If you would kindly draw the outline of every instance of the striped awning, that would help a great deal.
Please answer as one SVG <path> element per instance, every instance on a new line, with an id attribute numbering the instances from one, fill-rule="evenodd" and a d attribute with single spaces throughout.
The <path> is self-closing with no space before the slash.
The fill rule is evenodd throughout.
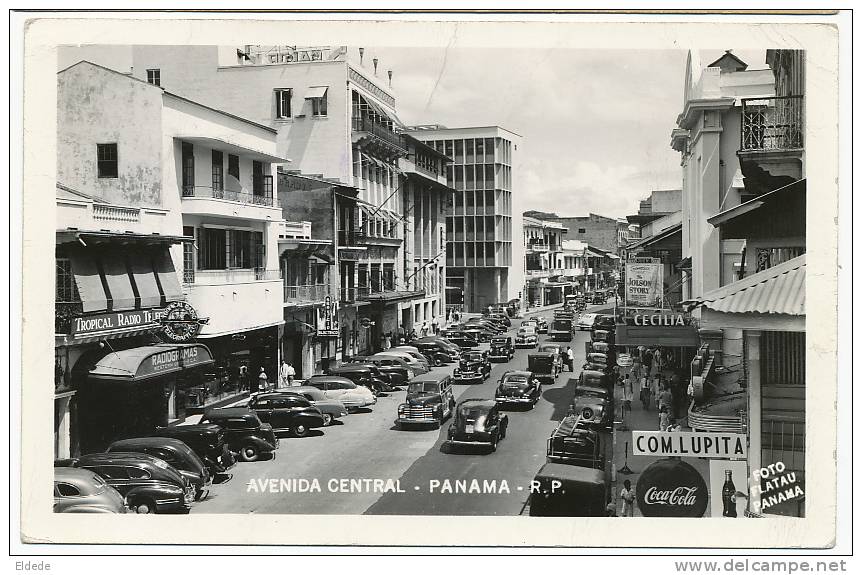
<path id="1" fill-rule="evenodd" d="M 707 293 L 697 300 L 705 307 L 713 310 L 728 313 L 756 313 L 779 314 L 805 316 L 805 285 L 806 255 L 797 257 Z"/>

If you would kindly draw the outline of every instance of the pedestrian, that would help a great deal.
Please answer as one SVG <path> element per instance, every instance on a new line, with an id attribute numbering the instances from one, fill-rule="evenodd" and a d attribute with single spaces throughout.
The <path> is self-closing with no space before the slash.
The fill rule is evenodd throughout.
<path id="1" fill-rule="evenodd" d="M 258 378 L 258 389 L 260 392 L 264 392 L 268 391 L 268 377 L 263 366 L 262 365 Z"/>
<path id="2" fill-rule="evenodd" d="M 622 384 L 623 388 L 623 402 L 626 413 L 631 411 L 632 402 L 634 395 L 632 381 L 630 377 L 630 374 L 626 374 Z"/>
<path id="3" fill-rule="evenodd" d="M 662 387 L 661 378 L 658 376 L 651 376 L 650 379 L 651 399 L 655 402 L 655 406 L 658 411 L 660 409 L 659 398 L 659 394 Z"/>
<path id="4" fill-rule="evenodd" d="M 665 408 L 669 414 L 672 407 L 673 399 L 672 394 L 667 383 L 662 386 L 662 389 L 659 394 L 658 400 L 659 408 Z"/>
<path id="5" fill-rule="evenodd" d="M 289 379 L 289 364 L 283 359 L 281 366 L 279 370 L 279 386 L 281 388 L 290 386 L 291 383 Z"/>
<path id="6" fill-rule="evenodd" d="M 432 327 L 432 333 L 436 335 L 438 331 L 438 322 L 436 318 L 434 318 L 431 325 Z"/>
<path id="7" fill-rule="evenodd" d="M 694 400 L 694 389 L 693 382 L 690 380 L 687 387 L 687 394 L 689 406 Z"/>
<path id="8" fill-rule="evenodd" d="M 427 336 L 428 332 L 428 326 L 427 322 L 424 322 L 420 330 L 420 336 L 424 338 L 425 337 Z"/>
<path id="9" fill-rule="evenodd" d="M 415 328 L 411 328 L 411 330 L 409 336 L 409 342 L 411 342 L 417 339 L 417 334 L 415 330 Z"/>
<path id="10" fill-rule="evenodd" d="M 384 350 L 389 350 L 392 346 L 392 341 L 391 343 L 392 336 L 391 332 L 387 332 L 384 336 L 383 347 Z"/>
<path id="11" fill-rule="evenodd" d="M 659 431 L 665 432 L 670 422 L 669 414 L 667 409 L 665 406 L 661 406 L 659 413 Z"/>
<path id="12" fill-rule="evenodd" d="M 681 430 L 681 426 L 676 418 L 670 417 L 668 425 L 666 429 L 667 432 L 675 432 Z"/>
<path id="13" fill-rule="evenodd" d="M 574 372 L 574 353 L 571 347 L 569 345 L 566 350 L 567 362 L 568 368 L 570 372 Z"/>
<path id="14" fill-rule="evenodd" d="M 239 376 L 240 390 L 245 391 L 249 390 L 249 384 L 248 369 L 247 365 L 243 363 L 239 367 Z"/>
<path id="15" fill-rule="evenodd" d="M 460 319 L 460 315 L 458 311 L 456 309 L 453 314 L 453 318 L 455 323 L 458 323 Z"/>
<path id="16" fill-rule="evenodd" d="M 622 502 L 621 516 L 626 517 L 633 517 L 634 509 L 635 492 L 631 484 L 630 480 L 626 479 L 623 483 L 623 487 L 620 493 L 620 498 Z"/>

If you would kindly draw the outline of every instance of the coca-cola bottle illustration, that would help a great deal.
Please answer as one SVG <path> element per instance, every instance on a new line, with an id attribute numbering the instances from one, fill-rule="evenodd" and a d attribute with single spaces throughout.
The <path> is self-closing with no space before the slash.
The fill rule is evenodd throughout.
<path id="1" fill-rule="evenodd" d="M 737 517 L 736 500 L 736 488 L 733 482 L 732 475 L 732 470 L 725 470 L 725 480 L 722 489 L 723 517 Z"/>

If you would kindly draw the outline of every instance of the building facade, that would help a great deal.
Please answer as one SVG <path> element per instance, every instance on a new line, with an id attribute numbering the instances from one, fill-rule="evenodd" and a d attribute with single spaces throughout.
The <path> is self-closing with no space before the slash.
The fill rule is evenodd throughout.
<path id="1" fill-rule="evenodd" d="M 522 245 L 520 237 L 513 238 L 513 230 L 521 230 L 521 212 L 516 208 L 519 199 L 514 186 L 520 136 L 500 127 L 447 128 L 437 125 L 412 127 L 407 133 L 453 161 L 447 165 L 447 186 L 454 190 L 452 203 L 446 212 L 446 263 L 447 291 L 455 297 L 462 297 L 465 311 L 476 312 L 491 304 L 521 298 L 523 290 Z"/>
<path id="2" fill-rule="evenodd" d="M 540 220 L 524 216 L 523 221 L 523 236 L 525 256 L 524 267 L 526 280 L 524 293 L 527 307 L 538 307 L 562 303 L 566 294 L 573 292 L 573 284 L 565 278 L 566 270 L 563 245 L 567 230 L 559 223 Z"/>
<path id="3" fill-rule="evenodd" d="M 116 437 L 150 432 L 156 426 L 179 422 L 187 415 L 244 394 L 237 369 L 242 361 L 275 377 L 283 318 L 276 240 L 282 218 L 269 186 L 274 164 L 287 161 L 275 155 L 275 130 L 173 94 L 159 87 L 88 62 L 80 62 L 58 73 L 57 248 L 55 390 L 55 454 L 59 457 L 101 449 Z M 254 306 L 233 304 L 239 294 Z"/>

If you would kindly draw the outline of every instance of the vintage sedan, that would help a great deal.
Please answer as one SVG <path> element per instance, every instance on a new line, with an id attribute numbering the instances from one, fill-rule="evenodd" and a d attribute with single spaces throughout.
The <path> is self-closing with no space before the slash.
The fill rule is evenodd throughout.
<path id="1" fill-rule="evenodd" d="M 413 424 L 435 424 L 439 428 L 444 420 L 451 416 L 455 403 L 451 377 L 446 375 L 438 375 L 424 374 L 415 378 L 409 383 L 405 402 L 398 406 L 396 424 L 401 429 Z"/>
<path id="2" fill-rule="evenodd" d="M 605 469 L 607 446 L 605 436 L 584 423 L 578 414 L 567 414 L 553 431 L 548 439 L 546 453 L 548 462 L 559 463 L 595 469 Z"/>
<path id="3" fill-rule="evenodd" d="M 129 508 L 139 514 L 160 513 L 188 513 L 195 498 L 195 488 L 174 468 L 159 458 L 140 453 L 113 452 L 83 455 L 77 458 L 54 461 L 54 467 L 70 467 L 86 469 L 97 474 L 124 497 Z"/>
<path id="4" fill-rule="evenodd" d="M 389 359 L 396 359 L 400 360 L 400 364 L 412 370 L 414 374 L 409 379 L 418 374 L 426 373 L 431 370 L 428 360 L 421 353 L 399 348 L 392 348 L 376 353 L 373 357 L 383 357 Z"/>
<path id="5" fill-rule="evenodd" d="M 535 321 L 537 324 L 537 333 L 542 334 L 548 334 L 548 324 L 547 320 L 541 317 L 533 316 L 528 319 Z"/>
<path id="6" fill-rule="evenodd" d="M 467 351 L 462 354 L 458 367 L 454 369 L 453 378 L 454 383 L 481 383 L 490 376 L 491 366 L 487 351 Z"/>
<path id="7" fill-rule="evenodd" d="M 306 380 L 303 384 L 316 388 L 324 393 L 327 399 L 340 401 L 349 411 L 374 406 L 377 400 L 376 396 L 366 387 L 357 385 L 348 378 L 331 375 L 315 375 Z"/>
<path id="8" fill-rule="evenodd" d="M 465 327 L 474 326 L 479 326 L 495 334 L 499 334 L 503 333 L 507 330 L 506 326 L 499 322 L 494 321 L 488 318 L 483 318 L 476 317 L 467 320 L 464 324 Z"/>
<path id="9" fill-rule="evenodd" d="M 206 411 L 199 423 L 210 423 L 218 425 L 225 431 L 225 439 L 232 452 L 238 453 L 241 459 L 247 462 L 256 461 L 265 455 L 275 456 L 279 441 L 274 432 L 273 428 L 270 424 L 261 422 L 256 413 L 247 408 L 219 408 Z"/>
<path id="10" fill-rule="evenodd" d="M 554 384 L 561 367 L 556 361 L 556 357 L 553 353 L 536 351 L 538 352 L 530 352 L 528 356 L 528 368 L 538 380 L 544 384 Z"/>
<path id="11" fill-rule="evenodd" d="M 189 425 L 178 425 L 166 427 L 159 427 L 152 432 L 152 436 L 178 439 L 184 443 L 196 453 L 207 467 L 211 475 L 222 473 L 235 464 L 235 459 L 227 442 L 225 432 L 220 426 L 213 424 L 193 424 Z"/>
<path id="12" fill-rule="evenodd" d="M 274 392 L 255 394 L 248 402 L 249 408 L 255 413 L 262 422 L 270 424 L 275 432 L 286 431 L 297 437 L 304 437 L 308 435 L 310 429 L 324 427 L 325 419 L 322 412 L 303 396 L 279 390 Z"/>
<path id="13" fill-rule="evenodd" d="M 357 363 L 348 363 L 340 366 L 329 368 L 327 375 L 342 377 L 349 379 L 358 385 L 368 388 L 373 394 L 377 395 L 384 392 L 390 388 L 389 384 L 380 377 L 381 373 L 377 367 L 371 364 Z"/>
<path id="14" fill-rule="evenodd" d="M 308 385 L 303 386 L 291 387 L 280 389 L 279 392 L 291 394 L 295 394 L 304 398 L 312 405 L 320 411 L 323 417 L 323 425 L 327 426 L 331 425 L 333 421 L 347 415 L 347 408 L 341 401 L 327 398 L 326 394 L 318 388 Z"/>
<path id="15" fill-rule="evenodd" d="M 58 467 L 54 469 L 53 508 L 54 513 L 127 513 L 124 497 L 113 487 L 109 485 L 97 474 L 89 470 L 69 467 Z"/>
<path id="16" fill-rule="evenodd" d="M 144 453 L 159 458 L 172 466 L 195 487 L 195 500 L 203 499 L 212 485 L 212 476 L 203 462 L 190 447 L 178 439 L 163 437 L 141 437 L 119 440 L 114 442 L 109 445 L 105 452 L 125 452 Z"/>
<path id="17" fill-rule="evenodd" d="M 488 399 L 468 399 L 460 401 L 455 409 L 455 417 L 447 432 L 446 448 L 450 449 L 457 446 L 487 446 L 492 452 L 496 451 L 498 442 L 506 436 L 508 425 L 508 416 L 500 411 L 495 401 Z"/>
<path id="18" fill-rule="evenodd" d="M 511 337 L 498 336 L 493 338 L 490 343 L 489 360 L 494 362 L 499 361 L 508 362 L 514 357 L 514 348 Z"/>
<path id="19" fill-rule="evenodd" d="M 511 404 L 528 405 L 532 408 L 538 401 L 542 393 L 542 386 L 540 381 L 536 378 L 532 372 L 526 371 L 506 371 L 499 381 L 495 396 L 495 399 L 498 404 L 506 405 Z"/>
<path id="20" fill-rule="evenodd" d="M 463 333 L 472 337 L 480 343 L 486 343 L 497 334 L 497 330 L 491 330 L 481 325 L 467 323 L 462 326 L 462 331 Z"/>
<path id="21" fill-rule="evenodd" d="M 515 348 L 535 348 L 538 344 L 538 336 L 534 327 L 530 326 L 525 326 L 519 328 L 515 338 Z"/>
<path id="22" fill-rule="evenodd" d="M 609 431 L 613 429 L 613 404 L 612 399 L 610 402 L 596 394 L 587 393 L 584 388 L 576 389 L 576 393 L 570 406 L 569 412 L 576 417 L 578 417 L 581 425 L 592 429 Z"/>
<path id="23" fill-rule="evenodd" d="M 459 329 L 450 329 L 441 331 L 442 337 L 461 348 L 471 348 L 478 347 L 479 341 L 471 334 Z"/>

